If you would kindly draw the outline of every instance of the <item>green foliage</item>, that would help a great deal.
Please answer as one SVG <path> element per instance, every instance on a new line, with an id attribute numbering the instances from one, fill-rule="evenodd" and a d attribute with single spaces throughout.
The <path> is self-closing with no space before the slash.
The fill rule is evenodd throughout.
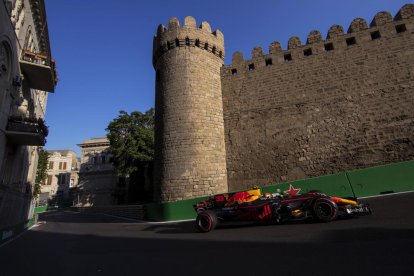
<path id="1" fill-rule="evenodd" d="M 46 172 L 48 163 L 49 153 L 43 149 L 39 149 L 39 154 L 37 170 L 34 188 L 33 195 L 36 198 L 38 198 L 41 192 L 41 185 L 44 185 L 46 181 L 47 177 L 47 173 Z"/>
<path id="2" fill-rule="evenodd" d="M 152 108 L 144 113 L 136 111 L 130 114 L 121 110 L 119 116 L 110 122 L 106 130 L 108 132 L 107 136 L 109 140 L 113 157 L 112 162 L 119 175 L 128 176 L 142 167 L 142 163 L 147 163 L 153 160 L 154 154 L 154 109 Z"/>

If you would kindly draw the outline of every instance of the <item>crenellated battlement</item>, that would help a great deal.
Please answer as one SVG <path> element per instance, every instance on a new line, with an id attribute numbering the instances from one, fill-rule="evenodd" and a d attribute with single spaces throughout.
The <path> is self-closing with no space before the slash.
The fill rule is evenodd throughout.
<path id="1" fill-rule="evenodd" d="M 333 25 L 329 28 L 325 41 L 320 31 L 316 30 L 311 31 L 307 37 L 306 44 L 302 45 L 300 38 L 296 36 L 292 36 L 288 41 L 287 50 L 283 50 L 279 42 L 272 42 L 269 48 L 268 54 L 264 53 L 261 47 L 256 47 L 252 51 L 250 60 L 245 60 L 241 52 L 235 52 L 232 57 L 232 64 L 225 66 L 222 72 L 225 75 L 234 75 L 240 72 L 245 72 L 275 64 L 303 60 L 308 60 L 310 56 L 319 56 L 332 54 L 336 52 L 339 54 L 343 51 L 356 45 L 363 46 L 373 40 L 380 39 L 391 39 L 398 36 L 402 33 L 414 33 L 414 4 L 405 4 L 397 13 L 394 17 L 388 12 L 383 11 L 376 14 L 373 18 L 369 26 L 365 20 L 361 18 L 355 18 L 351 23 L 346 34 L 343 27 L 339 25 Z"/>
<path id="2" fill-rule="evenodd" d="M 206 51 L 220 58 L 224 61 L 224 36 L 220 30 L 216 30 L 212 32 L 210 24 L 204 20 L 198 28 L 195 18 L 188 16 L 184 19 L 184 25 L 180 26 L 179 20 L 175 17 L 171 18 L 168 23 L 168 28 L 161 24 L 157 27 L 157 33 L 153 41 L 153 65 L 156 67 L 157 60 L 165 53 L 178 47 L 196 47 Z"/>
<path id="3" fill-rule="evenodd" d="M 347 29 L 339 25 L 333 25 L 328 29 L 325 38 L 319 30 L 310 31 L 306 39 L 293 36 L 288 40 L 287 49 L 283 49 L 279 42 L 271 42 L 267 54 L 260 46 L 253 49 L 249 61 L 239 52 L 234 52 L 231 65 L 224 66 L 224 38 L 220 31 L 212 31 L 208 22 L 202 22 L 198 27 L 194 17 L 186 17 L 182 26 L 177 18 L 170 18 L 167 27 L 159 25 L 153 43 L 153 63 L 155 70 L 155 135 L 154 192 L 156 201 L 167 202 L 243 189 L 256 185 L 265 185 L 301 179 L 414 159 L 414 69 L 414 4 L 407 4 L 393 17 L 389 12 L 378 12 L 369 23 L 361 18 L 354 18 Z"/>
<path id="4" fill-rule="evenodd" d="M 154 189 L 157 201 L 163 202 L 179 200 L 225 192 L 227 191 L 227 180 L 222 95 L 220 71 L 224 63 L 224 35 L 218 30 L 212 31 L 209 22 L 204 22 L 198 27 L 195 19 L 187 15 L 182 26 L 177 18 L 171 18 L 168 23 L 168 27 L 159 24 L 153 43 L 153 64 L 156 71 L 155 136 L 155 159 L 154 168 L 156 172 L 154 182 Z"/>

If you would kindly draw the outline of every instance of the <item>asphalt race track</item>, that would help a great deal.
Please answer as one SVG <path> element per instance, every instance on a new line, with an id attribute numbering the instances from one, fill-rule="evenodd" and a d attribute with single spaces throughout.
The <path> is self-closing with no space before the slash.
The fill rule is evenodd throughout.
<path id="1" fill-rule="evenodd" d="M 66 211 L 55 211 L 42 214 L 39 219 L 40 224 L 11 242 L 0 247 L 0 276 L 17 275 L 178 275 L 339 275 L 412 275 L 414 268 L 414 193 L 406 193 L 362 200 L 371 204 L 374 213 L 370 216 L 324 223 L 314 223 L 308 222 L 280 225 L 251 225 L 225 226 L 206 234 L 196 233 L 194 221 L 170 223 L 158 223 L 134 222 L 102 215 L 89 215 Z"/>

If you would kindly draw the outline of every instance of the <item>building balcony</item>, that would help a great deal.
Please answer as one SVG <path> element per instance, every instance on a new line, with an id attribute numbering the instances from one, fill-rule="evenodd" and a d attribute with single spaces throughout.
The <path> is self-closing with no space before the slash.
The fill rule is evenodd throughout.
<path id="1" fill-rule="evenodd" d="M 46 142 L 46 137 L 48 134 L 48 127 L 44 123 L 43 119 L 26 118 L 16 117 L 10 117 L 7 126 L 6 131 L 6 135 L 9 143 L 16 145 L 39 146 L 44 146 Z"/>
<path id="2" fill-rule="evenodd" d="M 57 83 L 57 73 L 54 60 L 48 56 L 44 54 L 39 53 L 35 53 L 28 51 L 23 51 L 20 60 L 20 65 L 21 69 L 25 76 L 28 81 L 30 88 L 44 91 L 53 92 L 55 87 Z"/>

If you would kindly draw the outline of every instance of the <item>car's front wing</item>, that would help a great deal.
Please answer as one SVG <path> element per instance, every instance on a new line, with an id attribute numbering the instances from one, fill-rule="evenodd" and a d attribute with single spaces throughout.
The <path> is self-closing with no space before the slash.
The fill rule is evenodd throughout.
<path id="1" fill-rule="evenodd" d="M 343 207 L 343 211 L 345 215 L 368 215 L 372 213 L 371 209 L 368 204 L 359 204 L 357 205 L 347 205 Z"/>

